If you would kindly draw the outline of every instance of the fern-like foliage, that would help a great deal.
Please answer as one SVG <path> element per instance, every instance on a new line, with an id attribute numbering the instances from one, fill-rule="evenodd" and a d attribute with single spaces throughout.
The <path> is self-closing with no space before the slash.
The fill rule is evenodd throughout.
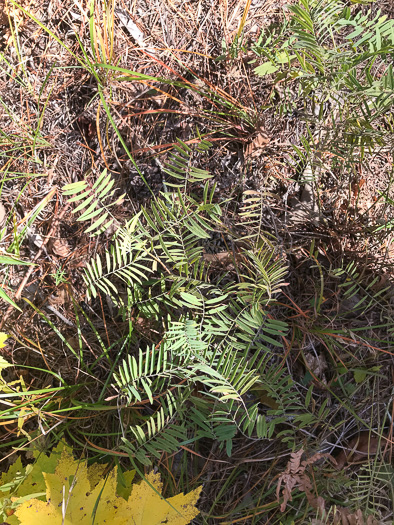
<path id="1" fill-rule="evenodd" d="M 381 119 L 389 116 L 394 102 L 394 77 L 392 64 L 394 56 L 394 22 L 379 11 L 375 13 L 371 8 L 366 12 L 345 6 L 340 0 L 299 0 L 299 4 L 290 6 L 291 20 L 280 27 L 274 26 L 263 34 L 254 49 L 258 55 L 266 57 L 268 61 L 256 68 L 256 73 L 262 75 L 277 71 L 277 80 L 281 82 L 286 79 L 298 82 L 298 100 L 293 91 L 286 89 L 280 106 L 282 112 L 296 111 L 298 117 L 308 123 L 313 123 L 315 140 L 320 151 L 331 150 L 343 158 L 351 147 L 371 147 L 376 144 L 383 145 L 387 136 L 378 125 Z"/>
<path id="2" fill-rule="evenodd" d="M 272 438 L 276 426 L 288 420 L 297 409 L 295 396 L 291 389 L 292 383 L 279 367 L 268 363 L 270 355 L 262 344 L 259 352 L 248 354 L 230 344 L 218 352 L 219 344 L 209 325 L 205 333 L 195 321 L 185 319 L 170 325 L 165 341 L 157 348 L 153 346 L 135 356 L 128 356 L 122 363 L 115 377 L 117 387 L 126 399 L 128 406 L 142 406 L 148 402 L 155 412 L 144 424 L 130 427 L 132 437 L 124 438 L 123 448 L 129 452 L 133 458 L 148 464 L 152 455 L 156 455 L 162 450 L 175 451 L 178 446 L 187 440 L 187 429 L 193 429 L 194 439 L 205 437 L 218 440 L 226 445 L 227 452 L 231 452 L 232 440 L 238 431 L 249 436 L 255 435 L 259 438 Z M 261 406 L 256 397 L 252 403 L 248 400 L 251 390 L 257 393 L 261 390 L 267 392 L 278 405 L 278 409 L 266 414 L 261 413 Z M 157 447 L 157 453 L 153 454 L 152 447 Z M 167 441 L 166 448 L 162 441 Z"/>
<path id="3" fill-rule="evenodd" d="M 162 452 L 172 453 L 178 450 L 180 444 L 187 441 L 187 427 L 184 420 L 184 414 L 181 409 L 182 405 L 182 398 L 175 399 L 174 395 L 170 392 L 168 392 L 154 415 L 146 420 L 145 425 L 135 425 L 130 427 L 130 436 L 123 438 L 123 445 L 121 448 L 131 455 L 135 460 L 145 465 L 151 465 L 151 457 L 155 457 L 159 459 Z"/>
<path id="4" fill-rule="evenodd" d="M 183 142 L 178 139 L 178 143 L 174 145 L 175 152 L 171 153 L 170 157 L 164 172 L 170 176 L 170 181 L 165 182 L 169 187 L 176 188 L 186 188 L 187 184 L 204 181 L 212 177 L 208 171 L 195 167 L 192 162 L 193 149 Z M 195 149 L 197 153 L 200 152 L 207 151 L 211 145 L 210 141 L 203 140 L 198 143 Z"/>
<path id="5" fill-rule="evenodd" d="M 354 500 L 359 508 L 363 509 L 365 512 L 372 513 L 379 517 L 382 511 L 382 515 L 390 505 L 394 498 L 394 469 L 389 463 L 381 462 L 372 462 L 361 468 L 357 475 L 357 479 L 353 491 Z"/>
<path id="6" fill-rule="evenodd" d="M 367 315 L 369 310 L 374 309 L 377 311 L 384 311 L 384 294 L 388 291 L 390 287 L 379 287 L 379 289 L 374 289 L 379 281 L 381 276 L 372 277 L 368 279 L 359 272 L 356 262 L 352 261 L 343 268 L 338 268 L 331 271 L 336 277 L 341 278 L 342 282 L 338 285 L 343 293 L 343 300 L 352 303 L 352 314 L 355 316 Z"/>
<path id="7" fill-rule="evenodd" d="M 222 205 L 216 201 L 209 173 L 193 166 L 194 150 L 180 142 L 166 169 L 165 191 L 116 231 L 110 248 L 90 261 L 84 276 L 90 298 L 104 293 L 118 306 L 120 314 L 131 323 L 138 318 L 154 324 L 158 339 L 149 343 L 143 332 L 139 331 L 138 345 L 123 358 L 113 376 L 113 384 L 123 405 L 137 410 L 131 422 L 123 425 L 122 447 L 134 461 L 147 464 L 162 452 L 174 452 L 179 446 L 201 438 L 217 439 L 231 454 L 233 440 L 238 432 L 255 439 L 271 439 L 279 425 L 294 419 L 297 409 L 297 401 L 292 390 L 292 382 L 275 355 L 282 350 L 282 339 L 287 333 L 287 324 L 274 318 L 269 312 L 282 288 L 287 270 L 285 261 L 273 242 L 268 240 L 261 227 L 261 197 L 247 194 L 241 222 L 232 229 L 222 224 Z M 219 253 L 208 253 L 205 248 L 213 232 L 218 230 L 226 232 L 227 242 Z M 269 395 L 277 409 L 269 411 L 259 401 L 260 391 Z M 210 144 L 203 141 L 198 148 L 200 155 Z M 87 217 L 81 197 L 78 209 Z M 90 193 L 86 189 L 87 205 L 91 209 Z M 242 235 L 235 232 L 242 227 Z"/>
<path id="8" fill-rule="evenodd" d="M 114 200 L 115 193 L 114 182 L 115 182 L 110 173 L 104 170 L 93 184 L 89 184 L 88 180 L 84 180 L 69 184 L 63 187 L 63 193 L 67 196 L 72 196 L 68 202 L 76 202 L 80 204 L 73 210 L 73 213 L 82 212 L 77 221 L 93 221 L 93 223 L 84 231 L 92 236 L 98 235 L 108 229 L 114 221 L 110 208 L 119 203 L 125 197 L 123 195 Z"/>

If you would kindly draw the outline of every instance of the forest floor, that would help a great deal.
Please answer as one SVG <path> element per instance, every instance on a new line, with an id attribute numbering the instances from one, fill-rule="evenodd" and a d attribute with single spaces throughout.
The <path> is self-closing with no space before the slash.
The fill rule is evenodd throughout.
<path id="1" fill-rule="evenodd" d="M 79 335 L 83 338 L 87 362 L 94 363 L 101 350 L 97 332 L 108 347 L 128 329 L 104 294 L 88 302 L 82 273 L 89 260 L 109 247 L 113 230 L 98 241 L 88 235 L 61 191 L 64 185 L 86 179 L 92 183 L 105 168 L 112 174 L 117 195 L 125 195 L 114 211 L 117 222 L 125 221 L 166 188 L 164 167 L 178 139 L 191 146 L 203 137 L 212 143 L 208 154 L 194 155 L 195 165 L 212 173 L 218 200 L 234 199 L 225 221 L 236 222 L 245 191 L 267 196 L 261 228 L 279 247 L 288 267 L 287 284 L 278 300 L 291 327 L 282 357 L 303 401 L 313 383 L 320 404 L 330 407 L 327 425 L 298 431 L 296 442 L 310 456 L 319 452 L 333 455 L 340 467 L 310 474 L 315 490 L 332 505 L 349 501 L 358 486 L 362 513 L 376 516 L 369 523 L 393 523 L 392 482 L 394 346 L 392 342 L 394 297 L 393 268 L 394 247 L 391 229 L 382 227 L 394 219 L 393 149 L 377 146 L 340 178 L 341 169 L 328 152 L 316 178 L 308 178 L 308 162 L 296 158 L 294 146 L 303 151 L 309 128 L 304 106 L 278 111 L 287 93 L 273 75 L 258 76 L 254 69 L 265 61 L 256 52 L 263 29 L 290 16 L 285 0 L 134 0 L 96 1 L 92 17 L 89 2 L 73 0 L 23 0 L 18 6 L 9 0 L 0 0 L 0 60 L 0 163 L 0 250 L 35 266 L 2 265 L 2 289 L 19 306 L 19 310 L 1 300 L 1 330 L 11 335 L 2 355 L 16 366 L 3 374 L 8 382 L 23 380 L 24 389 L 45 396 L 45 388 L 56 387 L 58 375 L 71 387 L 81 383 Z M 279 474 L 285 472 L 291 451 L 274 439 L 255 442 L 239 436 L 235 441 L 231 459 L 215 444 L 182 450 L 190 462 L 190 488 L 203 483 L 200 523 L 309 523 L 315 510 L 305 491 L 299 490 L 282 515 L 275 491 Z M 1 406 L 0 452 L 6 460 L 15 447 L 23 449 L 41 438 L 39 416 L 11 418 L 6 405 Z M 165 453 L 158 463 L 168 494 L 179 492 L 176 464 Z M 71 419 L 54 416 L 45 440 L 48 445 L 63 432 L 73 434 Z M 108 419 L 99 424 L 98 439 L 87 448 L 92 453 L 115 446 L 103 429 Z M 225 252 L 222 233 L 211 239 L 213 255 Z M 389 0 L 371 6 L 394 18 L 394 8 Z M 95 63 L 104 88 L 99 94 L 97 80 L 86 65 Z M 91 324 L 78 318 L 78 307 L 88 314 Z M 108 369 L 98 370 L 97 381 L 105 381 Z M 363 490 L 363 483 L 373 488 L 374 498 Z M 339 279 L 335 269 L 346 271 L 346 278 Z M 139 73 L 122 77 L 122 69 Z M 75 448 L 85 445 L 76 439 Z"/>

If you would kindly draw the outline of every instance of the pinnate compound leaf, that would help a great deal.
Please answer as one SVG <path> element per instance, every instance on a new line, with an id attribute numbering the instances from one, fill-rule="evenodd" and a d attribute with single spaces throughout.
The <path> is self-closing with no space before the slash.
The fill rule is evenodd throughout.
<path id="1" fill-rule="evenodd" d="M 185 495 L 180 494 L 166 500 L 161 497 L 162 485 L 159 474 L 150 473 L 140 484 L 133 484 L 130 491 L 128 485 L 134 476 L 134 472 L 126 472 L 118 476 L 116 467 L 106 476 L 104 476 L 105 465 L 88 466 L 85 460 L 75 460 L 70 452 L 64 448 L 54 472 L 42 474 L 46 487 L 46 501 L 34 498 L 22 502 L 17 508 L 14 517 L 23 525 L 72 525 L 76 524 L 89 525 L 93 522 L 97 525 L 111 524 L 116 525 L 186 525 L 200 513 L 195 506 L 201 491 L 201 487 Z M 120 478 L 126 486 L 121 487 Z"/>
<path id="2" fill-rule="evenodd" d="M 305 493 L 308 503 L 314 508 L 323 512 L 325 505 L 325 501 L 321 496 L 314 494 L 314 486 L 308 473 L 307 468 L 324 458 L 326 458 L 335 463 L 335 461 L 328 453 L 317 453 L 307 459 L 301 461 L 304 451 L 302 447 L 299 451 L 292 453 L 289 460 L 285 471 L 280 474 L 278 481 L 276 492 L 278 503 L 281 496 L 281 487 L 282 491 L 283 501 L 280 508 L 281 512 L 285 512 L 287 503 L 292 501 L 292 491 L 296 488 Z"/>

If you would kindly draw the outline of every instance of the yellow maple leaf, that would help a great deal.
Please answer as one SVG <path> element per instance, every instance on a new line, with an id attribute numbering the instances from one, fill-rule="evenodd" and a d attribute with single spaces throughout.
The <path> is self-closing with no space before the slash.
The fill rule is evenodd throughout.
<path id="1" fill-rule="evenodd" d="M 161 494 L 163 485 L 160 479 L 160 474 L 156 474 L 152 472 L 146 476 L 147 481 L 156 489 L 156 492 L 144 481 L 137 485 L 133 485 L 130 497 L 128 501 L 130 506 L 132 519 L 126 523 L 132 525 L 159 525 L 164 523 L 174 525 L 186 525 L 200 513 L 195 506 L 200 495 L 202 488 L 201 486 L 185 495 L 182 493 L 166 500 L 160 497 L 157 492 Z"/>
<path id="2" fill-rule="evenodd" d="M 6 334 L 2 332 L 0 332 L 0 348 L 6 347 L 5 342 L 9 336 Z"/>
<path id="3" fill-rule="evenodd" d="M 35 499 L 28 500 L 20 505 L 15 512 L 22 525 L 73 525 L 77 524 L 84 525 L 91 525 L 96 514 L 95 524 L 115 523 L 124 524 L 128 523 L 121 516 L 127 509 L 127 501 L 116 495 L 116 469 L 112 470 L 106 478 L 101 480 L 92 488 L 89 478 L 88 468 L 86 461 L 79 462 L 76 469 L 68 470 L 72 461 L 68 455 L 62 456 L 54 474 L 43 473 L 46 485 L 46 502 Z"/>
<path id="4" fill-rule="evenodd" d="M 201 491 L 201 487 L 185 495 L 181 494 L 167 500 L 160 497 L 162 486 L 159 474 L 150 473 L 140 484 L 133 484 L 130 495 L 127 500 L 117 494 L 117 471 L 116 467 L 104 478 L 98 479 L 98 474 L 103 472 L 101 467 L 88 467 L 85 459 L 77 462 L 69 452 L 64 450 L 54 473 L 43 473 L 46 485 L 46 501 L 31 499 L 22 503 L 14 513 L 22 525 L 91 525 L 94 519 L 95 525 L 159 525 L 164 523 L 174 525 L 187 525 L 199 512 L 195 506 Z M 132 474 L 126 473 L 125 480 L 131 480 Z"/>

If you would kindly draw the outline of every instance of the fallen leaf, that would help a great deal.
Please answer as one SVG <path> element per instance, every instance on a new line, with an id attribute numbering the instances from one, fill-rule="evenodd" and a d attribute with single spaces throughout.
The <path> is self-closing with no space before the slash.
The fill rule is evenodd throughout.
<path id="1" fill-rule="evenodd" d="M 362 511 L 359 508 L 354 514 L 348 509 L 343 507 L 339 507 L 334 517 L 334 522 L 333 520 L 334 525 L 378 525 L 379 522 L 371 515 L 368 516 L 365 521 Z"/>
<path id="2" fill-rule="evenodd" d="M 126 10 L 120 8 L 116 8 L 115 12 L 121 23 L 121 24 L 129 33 L 135 40 L 138 45 L 142 48 L 146 48 L 149 52 L 156 55 L 156 51 L 152 48 L 147 48 L 144 40 L 145 37 L 144 34 L 137 25 L 130 17 Z"/>
<path id="3" fill-rule="evenodd" d="M 70 303 L 70 298 L 66 288 L 62 288 L 58 287 L 56 290 L 56 294 L 53 294 L 48 297 L 48 303 L 53 306 L 58 306 L 68 304 Z"/>
<path id="4" fill-rule="evenodd" d="M 161 524 L 178 525 L 187 525 L 195 517 L 200 513 L 195 506 L 200 495 L 202 487 L 199 487 L 193 491 L 185 495 L 182 493 L 166 500 L 161 498 L 157 492 L 161 494 L 163 485 L 160 479 L 160 474 L 152 472 L 146 476 L 147 482 L 143 481 L 140 485 L 133 485 L 130 497 L 128 501 L 131 511 L 131 519 L 127 522 L 131 525 L 157 525 Z M 156 491 L 151 488 L 149 484 L 153 486 Z"/>
<path id="5" fill-rule="evenodd" d="M 248 144 L 245 150 L 245 158 L 254 158 L 260 156 L 262 152 L 270 142 L 270 138 L 265 129 L 259 128 L 262 130 L 258 132 L 256 137 Z"/>
<path id="6" fill-rule="evenodd" d="M 94 120 L 86 118 L 85 116 L 80 116 L 77 120 L 77 124 L 80 132 L 83 137 L 85 138 L 89 144 L 92 140 L 97 134 L 97 129 Z"/>
<path id="7" fill-rule="evenodd" d="M 339 471 L 348 464 L 368 461 L 377 453 L 380 443 L 380 448 L 384 443 L 384 439 L 380 439 L 377 437 L 372 437 L 369 431 L 364 431 L 359 434 L 349 441 L 348 445 L 342 449 L 336 458 L 337 463 L 336 467 Z"/>
<path id="8" fill-rule="evenodd" d="M 354 370 L 354 378 L 357 384 L 358 384 L 362 383 L 365 379 L 367 375 L 367 370 L 363 369 L 358 369 Z"/>
<path id="9" fill-rule="evenodd" d="M 4 348 L 6 345 L 5 341 L 6 341 L 9 336 L 6 334 L 2 332 L 0 332 L 0 348 Z M 11 366 L 10 364 L 9 366 Z"/>
<path id="10" fill-rule="evenodd" d="M 0 225 L 1 227 L 4 223 L 6 218 L 6 210 L 3 204 L 0 201 Z"/>
<path id="11" fill-rule="evenodd" d="M 327 363 L 323 354 L 320 354 L 317 356 L 311 353 L 305 353 L 304 357 L 307 366 L 312 374 L 320 379 L 320 378 L 324 377 L 324 373 L 327 368 Z"/>
<path id="12" fill-rule="evenodd" d="M 66 258 L 70 253 L 70 248 L 66 240 L 64 239 L 58 238 L 60 239 L 56 239 L 49 243 L 49 247 L 53 254 L 61 258 Z"/>
<path id="13" fill-rule="evenodd" d="M 160 480 L 160 475 L 152 472 L 139 484 L 132 484 L 131 491 L 127 486 L 134 476 L 134 472 L 128 472 L 119 477 L 116 467 L 104 476 L 105 465 L 96 465 L 88 466 L 85 460 L 76 461 L 68 449 L 64 448 L 55 470 L 48 464 L 50 472 L 40 471 L 46 487 L 46 501 L 34 498 L 22 502 L 16 509 L 15 515 L 22 525 L 54 525 L 62 523 L 66 525 L 91 525 L 93 518 L 96 525 L 112 524 L 117 525 L 186 525 L 200 513 L 195 506 L 200 495 L 202 486 L 185 495 L 182 493 L 168 499 L 161 498 L 163 485 Z M 122 476 L 125 486 L 118 489 Z M 47 460 L 53 462 L 52 454 Z M 123 496 L 129 496 L 126 500 Z"/>
<path id="14" fill-rule="evenodd" d="M 58 523 L 88 525 L 92 524 L 92 517 L 96 515 L 95 523 L 99 524 L 108 523 L 127 523 L 124 515 L 122 521 L 119 517 L 127 511 L 127 502 L 115 494 L 116 484 L 116 468 L 112 471 L 106 479 L 102 479 L 93 489 L 88 479 L 88 468 L 85 462 L 81 462 L 77 468 L 70 471 L 66 460 L 62 457 L 63 461 L 61 460 L 54 474 L 43 473 L 46 485 L 46 502 L 35 499 L 28 500 L 17 508 L 16 515 L 22 525 L 49 525 Z M 63 515 L 65 518 L 62 522 Z"/>
<path id="15" fill-rule="evenodd" d="M 5 1 L 6 0 L 0 0 L 0 25 L 8 25 L 8 15 L 6 10 Z"/>
<path id="16" fill-rule="evenodd" d="M 214 254 L 204 252 L 203 257 L 205 261 L 214 265 L 224 267 L 225 270 L 229 271 L 234 270 L 234 254 L 227 251 L 223 252 L 219 252 Z M 241 258 L 239 254 L 235 254 L 235 259 L 238 263 Z"/>
<path id="17" fill-rule="evenodd" d="M 276 492 L 277 500 L 279 502 L 282 488 L 283 501 L 280 508 L 281 512 L 285 511 L 288 502 L 292 500 L 292 491 L 297 488 L 305 494 L 310 505 L 321 512 L 324 512 L 325 501 L 322 497 L 314 494 L 314 486 L 306 470 L 310 466 L 324 458 L 327 458 L 335 464 L 335 460 L 328 454 L 324 453 L 317 453 L 305 460 L 301 461 L 304 451 L 302 447 L 301 449 L 291 454 L 290 459 L 284 472 L 280 474 L 278 481 Z"/>

